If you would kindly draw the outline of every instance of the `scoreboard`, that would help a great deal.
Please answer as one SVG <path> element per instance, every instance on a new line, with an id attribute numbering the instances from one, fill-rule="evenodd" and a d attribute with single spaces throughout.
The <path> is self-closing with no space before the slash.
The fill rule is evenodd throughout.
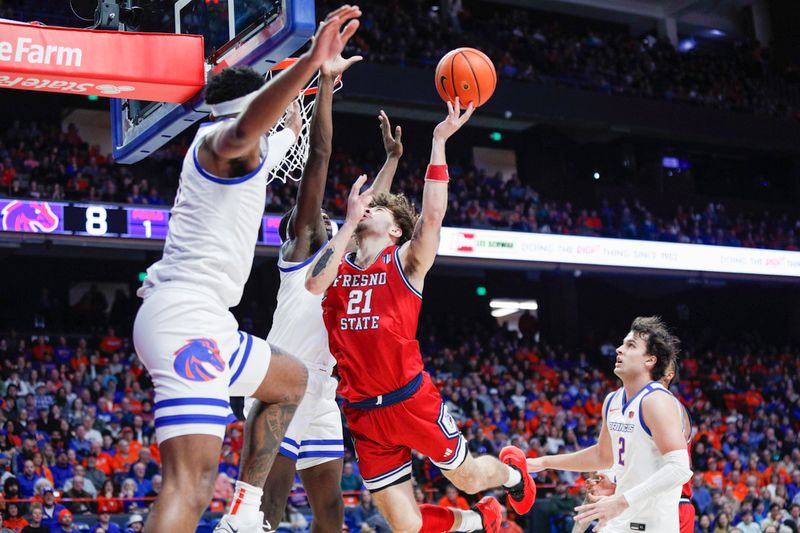
<path id="1" fill-rule="evenodd" d="M 164 240 L 167 234 L 169 219 L 169 209 L 151 206 L 143 207 L 128 205 L 0 199 L 0 229 L 4 232 L 13 232 L 117 238 L 128 239 Z M 265 215 L 259 229 L 258 245 L 279 246 L 281 242 L 277 232 L 281 216 Z"/>

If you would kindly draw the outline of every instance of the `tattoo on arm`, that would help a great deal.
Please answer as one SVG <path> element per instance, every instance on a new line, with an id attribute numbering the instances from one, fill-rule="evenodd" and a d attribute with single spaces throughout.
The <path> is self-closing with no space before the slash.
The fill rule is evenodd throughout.
<path id="1" fill-rule="evenodd" d="M 316 277 L 322 273 L 329 263 L 333 255 L 334 250 L 330 247 L 327 247 L 312 271 L 312 277 Z"/>

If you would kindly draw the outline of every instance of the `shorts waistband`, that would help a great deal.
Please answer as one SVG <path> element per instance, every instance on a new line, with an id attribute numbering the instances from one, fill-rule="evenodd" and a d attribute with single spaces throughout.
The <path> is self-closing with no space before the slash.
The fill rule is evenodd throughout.
<path id="1" fill-rule="evenodd" d="M 400 402 L 410 397 L 418 391 L 423 381 L 423 373 L 421 372 L 404 386 L 394 391 L 356 402 L 346 402 L 348 406 L 357 409 L 367 410 L 387 407 Z"/>

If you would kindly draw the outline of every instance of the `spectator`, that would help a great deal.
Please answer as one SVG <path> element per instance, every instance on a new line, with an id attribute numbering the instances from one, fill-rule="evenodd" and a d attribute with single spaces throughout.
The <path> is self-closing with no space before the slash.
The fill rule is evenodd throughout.
<path id="1" fill-rule="evenodd" d="M 86 469 L 81 465 L 79 464 L 74 467 L 74 478 L 67 480 L 64 484 L 64 491 L 67 492 L 71 490 L 73 486 L 73 480 L 76 478 L 82 478 L 82 489 L 89 494 L 91 498 L 97 498 L 97 490 L 93 483 L 88 479 L 86 477 Z"/>
<path id="2" fill-rule="evenodd" d="M 2 526 L 11 530 L 15 533 L 19 533 L 25 527 L 30 523 L 23 517 L 18 505 L 14 502 L 7 502 Z"/>
<path id="3" fill-rule="evenodd" d="M 556 492 L 548 497 L 549 505 L 551 514 L 550 521 L 552 530 L 559 533 L 566 533 L 571 532 L 574 524 L 574 508 L 581 503 L 579 499 L 569 493 L 567 483 L 559 482 L 556 486 Z"/>
<path id="4" fill-rule="evenodd" d="M 346 513 L 351 523 L 357 528 L 361 528 L 365 525 L 373 529 L 377 533 L 390 533 L 391 529 L 385 519 L 380 513 L 377 507 L 372 500 L 371 493 L 366 489 L 361 492 L 361 500 L 358 506 L 354 507 L 347 507 Z"/>
<path id="5" fill-rule="evenodd" d="M 453 484 L 448 484 L 445 490 L 445 495 L 436 503 L 441 507 L 450 507 L 463 510 L 469 510 L 470 506 L 465 498 L 459 494 L 458 490 Z"/>
<path id="6" fill-rule="evenodd" d="M 769 513 L 761 523 L 762 530 L 766 530 L 766 528 L 772 526 L 780 533 L 791 533 L 791 529 L 782 525 L 786 517 L 781 507 L 778 503 L 772 503 L 769 508 Z"/>
<path id="7" fill-rule="evenodd" d="M 141 515 L 137 514 L 133 514 L 129 519 L 127 523 L 127 528 L 125 533 L 142 533 L 144 526 L 144 520 Z"/>
<path id="8" fill-rule="evenodd" d="M 58 453 L 56 464 L 51 469 L 53 477 L 54 485 L 56 488 L 63 489 L 65 482 L 73 477 L 74 473 L 74 466 L 68 462 L 68 458 L 65 452 Z"/>
<path id="9" fill-rule="evenodd" d="M 509 520 L 506 505 L 501 506 L 502 520 L 500 525 L 500 529 L 505 532 L 510 533 L 524 533 L 521 527 L 513 521 Z"/>
<path id="10" fill-rule="evenodd" d="M 97 530 L 101 528 L 107 533 L 122 533 L 121 530 L 117 524 L 111 521 L 110 513 L 106 512 L 100 512 L 97 516 L 97 523 L 94 528 L 90 529 L 90 533 L 97 533 Z"/>
<path id="11" fill-rule="evenodd" d="M 9 528 L 5 526 L 4 516 L 5 512 L 0 512 L 0 533 L 17 533 L 17 531 L 10 529 Z M 49 533 L 49 530 L 45 532 Z"/>
<path id="12" fill-rule="evenodd" d="M 42 505 L 39 503 L 34 503 L 31 505 L 30 516 L 30 523 L 22 529 L 22 533 L 50 533 L 50 528 L 42 524 L 43 514 Z M 0 529 L 0 533 L 2 533 L 2 529 Z"/>
<path id="13" fill-rule="evenodd" d="M 17 478 L 20 486 L 20 495 L 24 498 L 31 498 L 34 494 L 34 487 L 37 480 L 42 479 L 42 476 L 36 474 L 33 461 L 31 459 L 24 461 L 23 473 Z"/>
<path id="14" fill-rule="evenodd" d="M 358 491 L 364 486 L 360 476 L 354 473 L 353 464 L 349 461 L 344 463 L 342 476 L 340 485 L 343 492 Z"/>
<path id="15" fill-rule="evenodd" d="M 49 528 L 56 526 L 59 520 L 59 513 L 65 509 L 65 507 L 59 503 L 56 504 L 54 490 L 51 488 L 45 488 L 43 491 L 43 497 L 42 510 L 43 514 L 42 525 Z"/>
<path id="16" fill-rule="evenodd" d="M 75 530 L 73 522 L 73 514 L 67 509 L 62 509 L 58 515 L 58 523 L 51 527 L 51 533 L 69 533 Z"/>
<path id="17" fill-rule="evenodd" d="M 84 489 L 85 478 L 81 475 L 77 474 L 71 479 L 71 487 L 65 491 L 64 496 L 72 501 L 66 504 L 72 514 L 76 514 L 83 515 L 92 513 L 95 505 L 94 501 L 88 501 L 93 499 L 91 494 Z"/>
<path id="18" fill-rule="evenodd" d="M 113 480 L 109 478 L 104 481 L 100 492 L 97 497 L 98 513 L 104 513 L 117 514 L 123 512 L 123 503 L 118 498 Z"/>
<path id="19" fill-rule="evenodd" d="M 761 533 L 761 528 L 758 523 L 755 523 L 752 511 L 747 510 L 742 515 L 742 520 L 735 526 L 743 533 Z"/>

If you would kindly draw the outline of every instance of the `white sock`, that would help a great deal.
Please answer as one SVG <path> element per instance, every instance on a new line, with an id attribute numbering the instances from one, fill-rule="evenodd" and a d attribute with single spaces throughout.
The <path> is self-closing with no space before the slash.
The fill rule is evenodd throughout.
<path id="1" fill-rule="evenodd" d="M 229 513 L 231 515 L 237 516 L 243 523 L 249 523 L 257 520 L 263 494 L 263 489 L 238 480 L 235 485 L 234 495 Z"/>
<path id="2" fill-rule="evenodd" d="M 483 526 L 480 514 L 474 511 L 469 510 L 469 511 L 460 510 L 454 508 L 450 509 L 457 515 L 460 516 L 460 525 L 457 531 L 462 531 L 466 532 L 482 530 Z"/>
<path id="3" fill-rule="evenodd" d="M 502 485 L 507 488 L 512 488 L 519 484 L 522 480 L 521 474 L 519 470 L 506 465 L 509 471 L 507 481 Z"/>

